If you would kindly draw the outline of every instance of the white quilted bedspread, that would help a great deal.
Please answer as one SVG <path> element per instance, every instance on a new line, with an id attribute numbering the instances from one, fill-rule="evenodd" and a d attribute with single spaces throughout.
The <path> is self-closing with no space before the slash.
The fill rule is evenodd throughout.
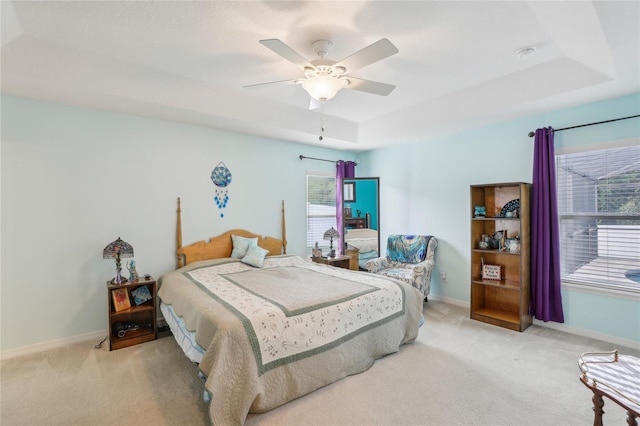
<path id="1" fill-rule="evenodd" d="M 212 394 L 210 413 L 215 425 L 242 424 L 248 413 L 266 411 L 346 376 L 367 370 L 375 359 L 398 350 L 399 346 L 416 338 L 421 317 L 422 299 L 414 288 L 401 282 L 376 275 L 316 264 L 296 256 L 276 256 L 267 258 L 263 268 L 254 268 L 232 259 L 198 262 L 162 277 L 159 295 L 163 302 L 172 305 L 176 313 L 183 317 L 187 329 L 195 331 L 197 343 L 207 349 L 199 367 L 208 378 L 205 386 Z"/>

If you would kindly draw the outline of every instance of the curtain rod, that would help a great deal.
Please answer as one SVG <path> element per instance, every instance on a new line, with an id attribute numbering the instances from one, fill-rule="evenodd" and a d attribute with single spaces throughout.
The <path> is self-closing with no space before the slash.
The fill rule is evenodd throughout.
<path id="1" fill-rule="evenodd" d="M 632 115 L 634 116 L 629 116 L 625 117 L 602 121 L 573 126 L 564 128 L 556 129 L 554 129 L 554 133 L 556 132 L 577 128 L 589 126 L 606 123 L 612 122 L 634 118 L 640 117 L 640 115 Z M 528 136 L 532 138 L 535 134 L 535 132 L 529 132 Z"/>
<path id="2" fill-rule="evenodd" d="M 307 157 L 303 155 L 299 155 L 300 160 L 307 159 L 315 160 L 320 161 L 330 162 L 334 163 L 338 163 L 338 161 L 331 160 L 318 158 L 311 157 Z M 355 163 L 356 167 L 358 165 L 356 161 Z"/>

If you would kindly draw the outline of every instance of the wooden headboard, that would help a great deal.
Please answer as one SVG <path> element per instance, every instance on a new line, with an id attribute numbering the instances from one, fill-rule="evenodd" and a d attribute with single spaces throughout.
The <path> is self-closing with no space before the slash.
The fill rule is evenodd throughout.
<path id="1" fill-rule="evenodd" d="M 211 237 L 208 242 L 204 240 L 182 247 L 181 203 L 178 197 L 177 220 L 177 269 L 196 261 L 230 257 L 233 247 L 231 235 L 234 235 L 251 238 L 257 237 L 259 246 L 269 251 L 268 256 L 286 254 L 286 246 L 287 244 L 286 237 L 285 209 L 284 200 L 282 202 L 282 211 L 281 215 L 282 225 L 282 239 L 259 235 L 243 229 L 236 229 L 228 231 L 216 237 Z"/>

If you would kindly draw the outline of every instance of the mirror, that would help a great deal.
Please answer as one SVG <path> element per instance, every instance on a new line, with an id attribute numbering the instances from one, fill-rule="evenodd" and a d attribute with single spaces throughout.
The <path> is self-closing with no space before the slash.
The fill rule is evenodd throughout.
<path id="1" fill-rule="evenodd" d="M 379 224 L 380 220 L 379 197 L 379 177 L 363 177 L 361 178 L 345 178 L 343 182 L 343 201 L 342 205 L 343 217 L 343 241 L 346 255 L 349 249 L 358 249 L 358 262 L 360 270 L 366 270 L 366 261 L 379 257 L 380 245 Z"/>

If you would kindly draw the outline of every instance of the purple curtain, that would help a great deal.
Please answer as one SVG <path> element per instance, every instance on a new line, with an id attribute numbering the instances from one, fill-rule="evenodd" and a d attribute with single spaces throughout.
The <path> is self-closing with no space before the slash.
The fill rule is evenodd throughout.
<path id="1" fill-rule="evenodd" d="M 531 300 L 530 313 L 540 320 L 564 323 L 561 292 L 560 269 L 559 230 L 556 188 L 554 145 L 554 130 L 550 127 L 536 130 L 535 135 L 531 215 Z"/>
<path id="2" fill-rule="evenodd" d="M 336 209 L 337 229 L 340 235 L 337 242 L 338 246 L 337 253 L 344 254 L 343 235 L 343 211 L 342 207 L 343 193 L 343 182 L 344 178 L 351 178 L 355 177 L 355 170 L 356 162 L 348 161 L 338 160 L 336 166 Z"/>

